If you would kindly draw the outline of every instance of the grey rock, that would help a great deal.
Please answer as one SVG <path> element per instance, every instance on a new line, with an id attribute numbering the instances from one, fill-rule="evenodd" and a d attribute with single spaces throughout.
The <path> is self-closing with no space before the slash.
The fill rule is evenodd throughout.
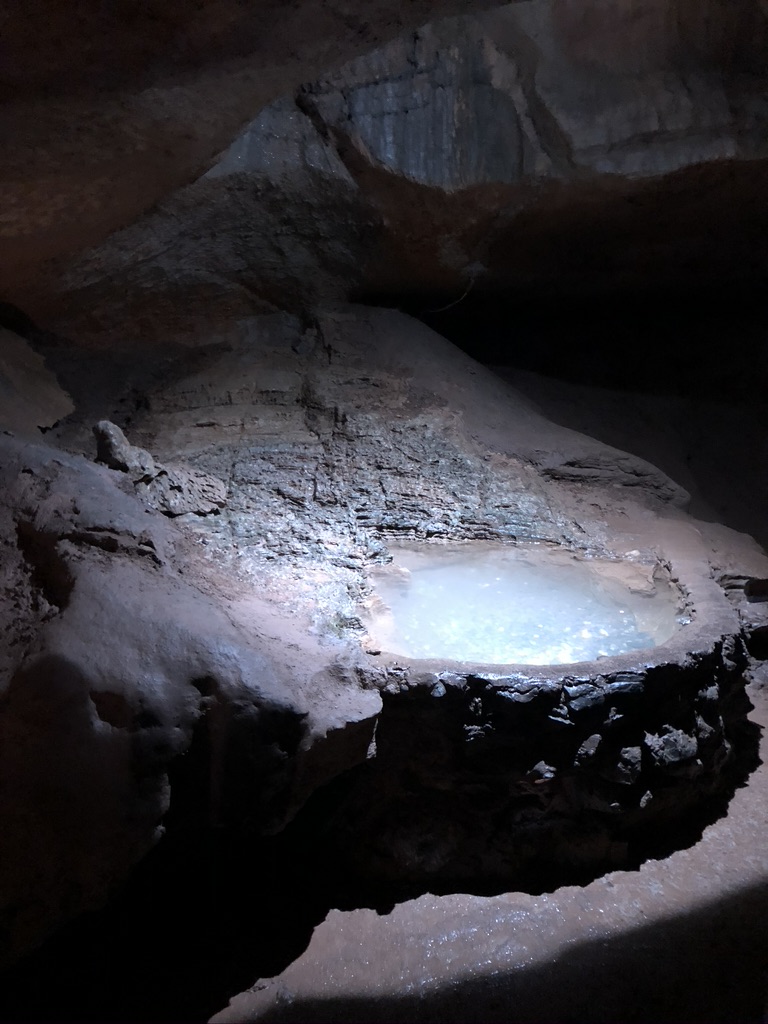
<path id="1" fill-rule="evenodd" d="M 598 752 L 602 741 L 601 734 L 593 734 L 584 741 L 579 748 L 576 757 L 577 764 L 583 764 L 592 760 Z"/>
<path id="2" fill-rule="evenodd" d="M 666 768 L 675 767 L 681 764 L 692 760 L 698 752 L 698 744 L 696 738 L 687 734 L 681 730 L 666 726 L 661 734 L 654 734 L 646 733 L 644 743 L 656 763 L 661 767 Z"/>
<path id="3" fill-rule="evenodd" d="M 127 473 L 134 484 L 136 493 L 152 508 L 173 517 L 192 513 L 198 515 L 216 514 L 227 504 L 227 486 L 218 478 L 181 465 L 158 465 L 148 451 L 129 443 L 121 429 L 109 421 L 101 421 L 92 428 L 97 440 L 97 460 L 112 469 Z"/>
<path id="4" fill-rule="evenodd" d="M 130 444 L 121 429 L 111 422 L 104 420 L 94 425 L 93 430 L 97 443 L 97 460 L 112 469 L 129 474 L 134 483 L 150 481 L 158 472 L 151 454 L 143 449 Z"/>

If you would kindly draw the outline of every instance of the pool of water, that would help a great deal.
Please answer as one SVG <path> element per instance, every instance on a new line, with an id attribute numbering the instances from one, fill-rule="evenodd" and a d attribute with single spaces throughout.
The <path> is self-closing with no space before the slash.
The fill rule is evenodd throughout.
<path id="1" fill-rule="evenodd" d="M 564 550 L 545 545 L 518 547 L 470 543 L 458 546 L 425 545 L 395 551 L 393 564 L 374 573 L 374 594 L 367 607 L 369 635 L 384 650 L 413 659 L 445 660 L 494 664 L 560 664 L 587 661 L 654 647 L 668 639 L 678 626 L 680 596 L 660 566 L 636 562 L 584 559 Z"/>

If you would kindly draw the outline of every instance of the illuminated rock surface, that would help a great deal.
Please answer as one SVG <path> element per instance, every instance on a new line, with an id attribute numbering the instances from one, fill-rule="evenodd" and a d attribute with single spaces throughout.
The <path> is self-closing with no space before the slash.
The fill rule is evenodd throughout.
<path id="1" fill-rule="evenodd" d="M 487 709 L 468 692 L 456 707 L 459 747 L 474 733 L 503 744 L 521 725 L 499 726 L 493 709 L 504 689 L 557 733 L 574 713 L 579 739 L 555 750 L 525 746 L 519 767 L 521 794 L 538 770 L 556 778 L 538 791 L 556 795 L 580 748 L 641 681 L 648 664 L 697 663 L 691 697 L 713 684 L 736 695 L 742 654 L 727 654 L 719 642 L 741 628 L 735 612 L 711 577 L 710 558 L 722 580 L 768 574 L 758 550 L 736 535 L 693 527 L 680 510 L 686 493 L 650 464 L 549 423 L 504 383 L 421 325 L 393 311 L 343 307 L 320 314 L 311 328 L 286 315 L 257 317 L 232 325 L 218 344 L 193 353 L 168 347 L 173 370 L 125 414 L 128 383 L 113 369 L 114 397 L 102 390 L 96 407 L 90 370 L 73 374 L 64 355 L 59 363 L 81 413 L 50 433 L 56 442 L 95 457 L 91 410 L 128 422 L 134 448 L 117 438 L 104 458 L 117 468 L 95 467 L 77 456 L 6 440 L 7 565 L 14 565 L 5 614 L 19 638 L 6 653 L 7 704 L 3 720 L 12 737 L 25 731 L 28 757 L 16 760 L 17 740 L 3 745 L 8 765 L 4 814 L 18 843 L 45 832 L 51 857 L 43 861 L 6 844 L 15 942 L 29 943 L 59 919 L 96 902 L 154 841 L 168 802 L 166 773 L 172 762 L 210 728 L 202 770 L 215 778 L 215 814 L 234 821 L 246 805 L 264 830 L 279 826 L 323 783 L 366 759 L 383 690 L 397 722 L 399 693 L 426 694 L 440 682 L 440 665 L 405 672 L 389 659 L 363 653 L 356 607 L 366 591 L 365 569 L 384 560 L 389 537 L 540 539 L 611 555 L 652 547 L 681 574 L 698 619 L 655 653 L 603 659 L 596 689 L 587 671 L 569 680 L 552 668 L 531 684 L 490 682 Z M 713 706 L 637 722 L 639 742 L 605 742 L 595 760 L 576 769 L 576 808 L 586 800 L 610 817 L 611 792 L 630 778 L 628 807 L 637 812 L 645 792 L 632 765 L 636 745 L 651 776 L 677 778 L 670 801 L 652 802 L 639 818 L 665 816 L 720 787 L 718 765 L 729 763 L 718 701 Z M 87 794 L 107 787 L 115 809 L 93 820 L 103 838 L 83 846 L 42 809 L 39 752 L 62 743 L 58 772 L 62 813 L 103 802 Z M 171 461 L 192 479 L 225 481 L 226 501 L 181 512 L 159 505 L 142 482 Z M 383 874 L 417 881 L 434 870 L 411 849 L 420 825 Z M 611 863 L 614 838 L 601 825 L 586 847 L 585 864 Z M 465 875 L 476 848 L 460 838 L 458 860 L 439 855 L 438 876 Z M 526 863 L 504 854 L 481 870 L 490 878 L 527 873 Z M 38 717 L 29 710 L 40 689 L 65 701 L 58 715 Z M 573 847 L 566 828 L 555 843 L 547 828 L 537 834 L 563 859 Z M 57 730 L 68 715 L 79 741 L 75 760 Z M 103 744 L 115 753 L 114 770 L 90 776 Z M 431 770 L 455 774 L 452 756 L 427 771 L 420 801 L 429 799 Z M 396 789 L 381 797 L 383 808 L 397 808 L 397 772 L 384 772 Z M 460 826 L 485 843 L 469 812 Z M 565 684 L 570 712 L 555 710 Z M 118 351 L 100 358 L 118 368 L 124 356 Z M 490 789 L 509 787 L 500 773 Z M 360 819 L 376 846 L 375 827 Z"/>

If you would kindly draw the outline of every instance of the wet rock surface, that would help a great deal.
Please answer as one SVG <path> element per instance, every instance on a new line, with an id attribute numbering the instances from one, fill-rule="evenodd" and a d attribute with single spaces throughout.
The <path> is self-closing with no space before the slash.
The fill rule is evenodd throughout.
<path id="1" fill-rule="evenodd" d="M 685 516 L 685 492 L 650 464 L 548 422 L 515 391 L 418 323 L 394 311 L 339 306 L 317 311 L 311 325 L 284 314 L 253 317 L 227 326 L 225 339 L 197 350 L 169 342 L 161 382 L 151 369 L 103 395 L 96 417 L 89 379 L 72 375 L 79 413 L 49 433 L 58 449 L 5 438 L 7 538 L 4 622 L 13 623 L 4 668 L 3 722 L 14 742 L 4 744 L 4 813 L 17 839 L 6 847 L 8 958 L 38 941 L 58 923 L 103 901 L 168 827 L 168 850 L 215 848 L 214 833 L 261 858 L 266 834 L 289 826 L 278 859 L 313 881 L 289 920 L 303 920 L 301 903 L 319 920 L 311 858 L 324 865 L 325 904 L 386 906 L 419 890 L 548 888 L 693 841 L 750 767 L 742 678 L 755 678 L 765 605 L 744 595 L 747 580 L 768 576 L 765 558 L 748 539 Z M 367 571 L 386 562 L 390 545 L 405 538 L 433 544 L 451 540 L 544 541 L 584 553 L 668 560 L 692 613 L 692 622 L 659 648 L 586 665 L 528 669 L 417 663 L 365 653 L 358 603 L 371 591 Z M 223 482 L 227 500 L 216 515 L 164 515 L 136 485 L 172 463 Z M 204 871 L 247 871 L 240 854 L 202 855 Z M 51 749 L 59 764 L 55 813 L 45 813 Z M 100 422 L 101 458 L 118 468 L 94 464 L 93 420 Z M 286 962 L 274 957 L 255 973 L 277 972 Z M 232 988 L 247 983 L 239 954 Z M 248 922 L 238 918 L 237 935 L 247 944 Z M 121 367 L 118 348 L 100 358 Z M 33 852 L 41 834 L 50 856 Z"/>

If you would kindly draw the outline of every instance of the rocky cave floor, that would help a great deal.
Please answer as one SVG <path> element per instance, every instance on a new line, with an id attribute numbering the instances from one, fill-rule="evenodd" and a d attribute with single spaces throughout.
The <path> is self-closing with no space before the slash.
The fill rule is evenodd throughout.
<path id="1" fill-rule="evenodd" d="M 636 840 L 622 862 L 599 870 L 546 868 L 509 892 L 497 880 L 430 884 L 351 878 L 323 826 L 343 801 L 347 775 L 318 791 L 290 825 L 272 838 L 257 838 L 246 828 L 209 828 L 200 820 L 200 788 L 210 771 L 200 750 L 170 767 L 172 805 L 163 822 L 168 830 L 104 909 L 76 918 L 3 978 L 0 1014 L 4 1020 L 206 1020 L 238 993 L 248 989 L 217 1020 L 510 1020 L 510 999 L 517 1021 L 763 1021 L 768 966 L 761 922 L 768 907 L 764 752 L 756 749 L 767 720 L 766 689 L 763 689 L 762 602 L 755 603 L 748 691 L 753 711 L 731 737 L 737 754 L 725 790 L 643 842 Z M 700 520 L 711 518 L 722 577 L 743 581 L 723 553 L 747 545 L 734 559 L 747 559 L 755 574 L 765 565 L 748 540 L 716 526 L 734 511 L 734 526 L 763 522 L 759 499 L 746 514 L 738 499 L 752 481 L 733 483 L 761 435 L 762 409 L 755 400 L 749 422 L 743 405 L 719 403 L 720 415 L 697 420 L 695 440 L 685 429 L 691 402 L 704 400 L 649 392 L 625 394 L 534 374 L 528 369 L 499 368 L 499 374 L 528 396 L 516 414 L 515 444 L 546 434 L 533 398 L 555 432 L 548 446 L 567 454 L 593 442 L 569 435 L 555 444 L 560 427 L 577 429 L 659 465 L 691 492 Z M 127 381 L 100 361 L 47 352 L 74 396 L 79 412 L 53 431 L 54 443 L 94 458 L 90 427 L 98 404 L 88 398 L 111 380 L 115 404 L 111 416 L 166 463 L 176 457 L 195 467 L 197 489 L 174 477 L 184 500 L 211 501 L 205 471 L 220 472 L 226 455 L 192 455 L 183 404 L 200 388 L 227 388 L 237 339 L 213 353 L 180 354 L 172 348 L 159 383 L 154 369 L 148 379 Z M 231 525 L 222 534 L 219 517 L 181 520 L 212 572 L 232 573 L 234 590 L 272 567 L 272 597 L 301 616 L 320 597 L 321 631 L 328 628 L 328 610 L 336 610 L 360 559 L 353 549 L 340 553 L 326 578 L 310 579 L 307 595 L 293 594 L 286 606 L 286 591 L 307 571 L 302 484 L 288 455 L 278 482 L 299 519 L 282 533 L 275 512 L 260 510 L 277 534 L 261 551 L 258 536 L 240 536 L 238 558 L 226 557 L 232 543 Z M 361 328 L 376 328 L 401 358 L 406 351 L 410 377 L 399 397 L 387 396 L 398 417 L 420 416 L 437 388 L 449 395 L 449 418 L 459 399 L 465 412 L 489 386 L 490 374 L 463 395 L 456 384 L 463 373 L 481 373 L 403 316 L 356 308 L 346 316 L 358 345 Z M 331 418 L 330 455 L 338 454 L 344 406 L 332 392 L 338 381 L 313 376 L 315 392 L 298 404 L 303 423 Z M 349 376 L 366 388 L 382 372 L 382 357 L 344 349 L 343 331 L 332 336 L 327 320 L 320 333 Z M 262 347 L 286 407 L 291 407 L 293 381 L 281 379 L 272 317 L 260 322 L 248 340 L 251 353 Z M 443 382 L 418 383 L 419 347 L 443 368 Z M 325 550 L 341 535 L 331 499 L 320 512 Z M 605 540 L 608 509 L 622 513 L 623 493 L 592 506 L 603 523 L 595 537 Z M 274 415 L 281 398 L 247 396 L 260 416 Z M 676 493 L 665 476 L 649 478 L 666 502 Z M 740 450 L 725 474 L 718 459 L 723 446 Z M 580 456 L 599 475 L 590 498 L 605 491 L 599 462 Z M 676 429 L 659 430 L 659 406 Z M 485 408 L 480 426 L 488 433 L 493 409 Z M 171 490 L 152 492 L 152 501 L 168 501 Z M 305 568 L 281 576 L 280 562 Z M 214 427 L 195 410 L 204 432 Z"/>

